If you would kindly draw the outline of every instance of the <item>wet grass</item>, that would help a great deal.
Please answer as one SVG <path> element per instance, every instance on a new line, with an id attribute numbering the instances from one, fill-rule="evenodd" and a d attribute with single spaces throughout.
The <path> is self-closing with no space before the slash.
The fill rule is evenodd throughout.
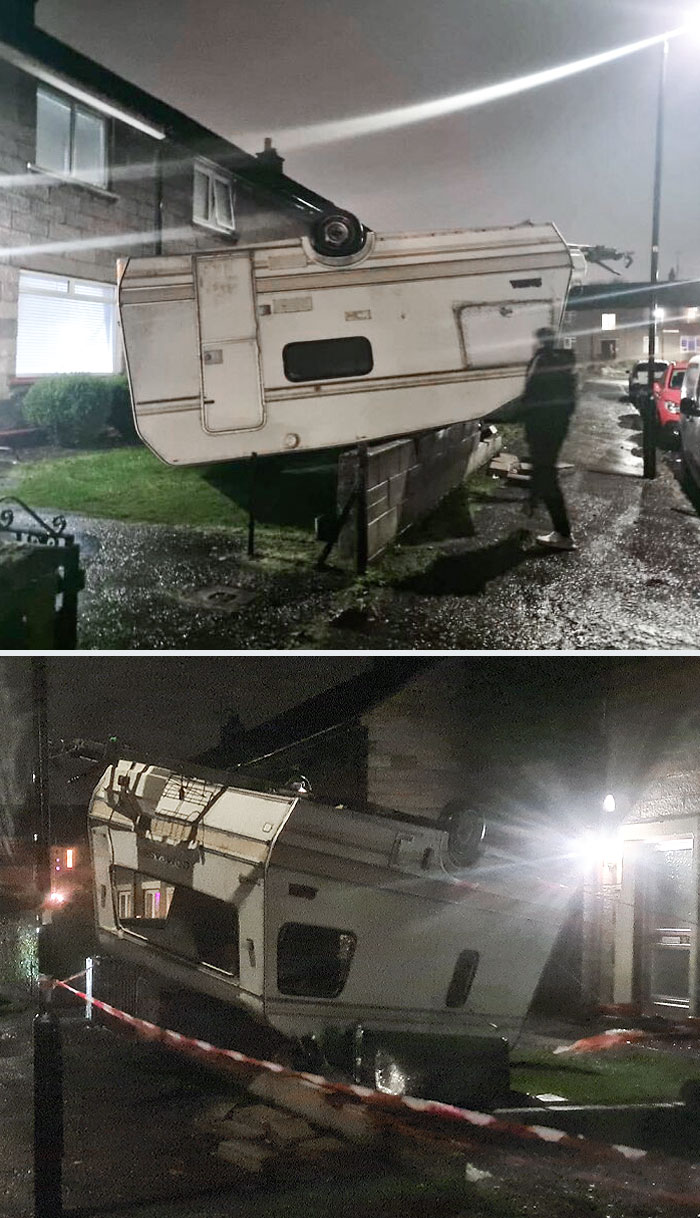
<path id="1" fill-rule="evenodd" d="M 653 1049 L 629 1049 L 597 1055 L 553 1057 L 548 1051 L 514 1051 L 511 1072 L 511 1087 L 532 1095 L 549 1093 L 562 1096 L 574 1103 L 614 1104 L 676 1101 L 681 1084 L 691 1077 L 700 1077 L 700 1059 L 682 1050 L 676 1053 Z"/>
<path id="2" fill-rule="evenodd" d="M 129 447 L 36 461 L 19 469 L 14 489 L 18 496 L 37 508 L 45 507 L 127 522 L 238 528 L 246 526 L 251 489 L 251 467 L 248 461 L 198 468 L 177 468 L 166 466 L 143 447 Z M 335 498 L 336 453 L 258 459 L 254 490 L 256 518 L 260 523 L 313 531 L 315 517 L 333 511 Z"/>

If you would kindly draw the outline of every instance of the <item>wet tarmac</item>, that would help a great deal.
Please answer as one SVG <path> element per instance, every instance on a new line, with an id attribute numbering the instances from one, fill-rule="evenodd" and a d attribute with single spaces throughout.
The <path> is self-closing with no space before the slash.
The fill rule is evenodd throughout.
<path id="1" fill-rule="evenodd" d="M 378 1156 L 348 1147 L 341 1157 L 304 1164 L 294 1153 L 281 1158 L 277 1167 L 254 1174 L 216 1155 L 219 1137 L 206 1119 L 212 1108 L 246 1103 L 238 1086 L 152 1045 L 135 1041 L 65 1010 L 61 1016 L 64 1070 L 65 1144 L 63 1166 L 64 1214 L 80 1218 L 222 1218 L 233 1213 L 263 1218 L 286 1213 L 292 1218 L 333 1213 L 351 1218 L 359 1212 L 372 1212 L 379 1218 L 403 1218 L 407 1212 L 419 1218 L 458 1218 L 467 1213 L 537 1216 L 638 1218 L 698 1211 L 686 1205 L 696 1170 L 681 1161 L 658 1163 L 645 1186 L 638 1166 L 561 1156 L 545 1143 L 536 1146 L 463 1139 L 452 1166 L 441 1158 L 441 1170 L 458 1185 L 448 1193 L 422 1197 L 425 1184 L 438 1169 L 434 1150 L 416 1159 L 417 1148 L 390 1140 Z M 0 1019 L 0 1215 L 4 1218 L 25 1218 L 32 1210 L 32 1172 L 31 1105 L 32 1101 L 31 1010 Z M 469 1182 L 478 1179 L 486 1190 L 483 1210 Z M 465 1177 L 465 1161 L 473 1174 Z"/>
<path id="2" fill-rule="evenodd" d="M 86 649 L 287 650 L 469 649 L 542 650 L 695 649 L 700 642 L 700 516 L 680 487 L 678 454 L 660 452 L 658 479 L 642 479 L 639 417 L 622 395 L 622 382 L 600 381 L 587 384 L 562 458 L 575 466 L 561 476 L 579 548 L 571 554 L 543 553 L 534 543 L 534 535 L 551 527 L 544 512 L 533 520 L 524 515 L 525 489 L 494 484 L 495 494 L 473 496 L 475 535 L 421 547 L 418 575 L 383 578 L 379 567 L 366 584 L 341 568 L 317 571 L 313 564 L 319 548 L 310 540 L 291 556 L 266 554 L 252 561 L 245 558 L 245 535 L 70 517 L 69 524 L 81 543 L 88 584 L 80 599 L 79 647 Z M 398 554 L 409 559 L 419 553 L 407 539 Z"/>

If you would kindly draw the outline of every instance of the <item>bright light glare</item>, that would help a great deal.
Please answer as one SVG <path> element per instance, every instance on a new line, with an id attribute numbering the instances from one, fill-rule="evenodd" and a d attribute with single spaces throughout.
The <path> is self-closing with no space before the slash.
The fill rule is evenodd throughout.
<path id="1" fill-rule="evenodd" d="M 65 893 L 60 891 L 55 891 L 48 896 L 47 901 L 49 904 L 56 905 L 60 905 L 64 903 L 67 898 Z"/>
<path id="2" fill-rule="evenodd" d="M 616 808 L 616 803 L 615 798 L 611 793 L 607 793 L 603 801 L 603 811 L 611 814 L 615 812 Z"/>
<path id="3" fill-rule="evenodd" d="M 686 24 L 664 33 L 555 67 L 546 69 L 520 77 L 442 98 L 372 114 L 281 130 L 276 133 L 276 142 L 286 150 L 291 150 L 339 141 L 359 136 L 381 133 L 466 110 L 516 95 L 602 66 L 685 34 L 692 35 L 700 18 L 696 12 Z M 248 133 L 247 142 L 260 143 L 262 138 L 259 133 Z"/>
<path id="4" fill-rule="evenodd" d="M 579 856 L 585 866 L 592 866 L 605 862 L 614 861 L 619 856 L 621 843 L 617 835 L 590 831 L 577 840 L 574 844 L 575 853 Z"/>
<path id="5" fill-rule="evenodd" d="M 684 31 L 689 37 L 697 40 L 700 39 L 700 10 L 697 5 L 693 8 L 685 11 L 683 17 L 683 27 Z"/>

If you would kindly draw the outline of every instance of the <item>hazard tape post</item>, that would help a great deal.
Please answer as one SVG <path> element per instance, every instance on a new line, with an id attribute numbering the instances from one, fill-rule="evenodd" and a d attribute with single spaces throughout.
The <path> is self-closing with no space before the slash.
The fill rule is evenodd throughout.
<path id="1" fill-rule="evenodd" d="M 451 1155 L 473 1149 L 475 1142 L 486 1146 L 507 1148 L 508 1144 L 562 1154 L 571 1168 L 578 1160 L 583 1168 L 605 1163 L 609 1173 L 616 1165 L 623 1171 L 614 1181 L 629 1192 L 650 1194 L 657 1200 L 700 1209 L 700 1167 L 671 1160 L 638 1148 L 597 1142 L 545 1126 L 521 1124 L 492 1114 L 462 1109 L 440 1102 L 378 1092 L 359 1085 L 331 1081 L 314 1074 L 297 1071 L 269 1061 L 257 1060 L 232 1049 L 223 1049 L 135 1017 L 62 981 L 54 982 L 113 1021 L 117 1027 L 146 1042 L 156 1043 L 235 1076 L 253 1095 L 356 1142 L 369 1145 L 393 1133 L 405 1140 Z M 659 1174 L 677 1178 L 680 1169 L 683 1179 L 673 1192 L 659 1187 Z"/>
<path id="2" fill-rule="evenodd" d="M 53 1012 L 48 1007 L 36 1015 L 33 1022 L 34 1082 L 34 1218 L 61 1218 L 62 1211 L 63 1101 L 63 1080 L 60 1025 Z"/>

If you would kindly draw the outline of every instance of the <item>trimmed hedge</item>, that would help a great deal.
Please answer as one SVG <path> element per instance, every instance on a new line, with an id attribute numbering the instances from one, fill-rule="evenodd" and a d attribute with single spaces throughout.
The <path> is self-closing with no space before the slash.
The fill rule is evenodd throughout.
<path id="1" fill-rule="evenodd" d="M 125 438 L 133 438 L 134 434 L 128 386 L 125 377 L 84 374 L 69 374 L 46 377 L 36 381 L 24 398 L 23 415 L 29 423 L 44 428 L 52 442 L 65 447 L 74 447 L 94 443 L 110 424 Z"/>

